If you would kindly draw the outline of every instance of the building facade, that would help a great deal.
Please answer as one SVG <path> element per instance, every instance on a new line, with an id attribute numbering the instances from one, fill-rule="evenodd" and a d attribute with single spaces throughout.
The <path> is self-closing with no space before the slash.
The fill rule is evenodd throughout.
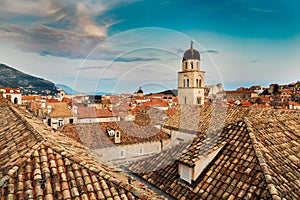
<path id="1" fill-rule="evenodd" d="M 16 104 L 21 105 L 22 103 L 22 97 L 21 90 L 18 88 L 0 88 L 0 92 L 3 93 L 3 97 L 7 99 L 13 103 Z"/>

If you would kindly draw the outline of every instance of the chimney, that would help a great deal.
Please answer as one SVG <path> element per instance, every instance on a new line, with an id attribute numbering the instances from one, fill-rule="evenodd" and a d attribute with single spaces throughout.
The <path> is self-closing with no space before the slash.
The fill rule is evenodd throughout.
<path id="1" fill-rule="evenodd" d="M 74 114 L 78 114 L 78 107 L 77 106 L 73 106 L 73 112 Z"/>
<path id="2" fill-rule="evenodd" d="M 48 114 L 50 114 L 52 110 L 52 106 L 49 105 L 47 106 Z"/>
<path id="3" fill-rule="evenodd" d="M 121 132 L 118 130 L 116 130 L 115 133 L 115 144 L 120 144 L 121 142 Z"/>
<path id="4" fill-rule="evenodd" d="M 46 108 L 46 100 L 43 99 L 39 102 L 41 102 L 41 106 L 42 108 Z"/>

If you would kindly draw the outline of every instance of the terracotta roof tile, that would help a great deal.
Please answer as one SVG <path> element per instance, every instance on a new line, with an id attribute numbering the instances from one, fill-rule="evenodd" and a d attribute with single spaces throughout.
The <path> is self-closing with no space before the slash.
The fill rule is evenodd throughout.
<path id="1" fill-rule="evenodd" d="M 74 116 L 72 111 L 71 110 L 70 108 L 69 110 L 68 104 L 65 102 L 58 102 L 54 103 L 47 103 L 47 106 L 51 106 L 52 108 L 51 112 L 48 115 L 52 117 L 72 117 Z"/>
<path id="2" fill-rule="evenodd" d="M 163 139 L 171 139 L 168 135 L 162 131 L 159 130 L 154 127 L 141 127 L 137 125 L 132 122 L 102 122 L 100 123 L 76 124 L 68 124 L 64 126 L 61 130 L 63 134 L 77 136 L 74 138 L 79 138 L 82 143 L 89 148 L 95 149 L 96 148 L 101 148 L 116 145 L 114 142 L 114 137 L 109 137 L 106 131 L 107 128 L 117 130 L 119 130 L 121 134 L 121 144 L 125 144 L 140 143 L 150 141 L 157 141 Z"/>
<path id="3" fill-rule="evenodd" d="M 58 132 L 54 132 L 37 119 L 32 117 L 27 118 L 25 112 L 10 106 L 4 105 L 0 107 L 0 144 L 0 193 L 1 199 L 79 199 L 142 199 L 136 194 L 145 192 L 147 200 L 153 197 L 160 199 L 162 198 L 149 189 L 145 190 L 138 188 L 134 185 L 130 185 L 128 190 L 127 177 L 124 173 L 117 169 L 107 166 L 96 160 L 84 146 Z"/>
<path id="4" fill-rule="evenodd" d="M 299 146 L 300 112 L 296 112 L 266 109 L 258 109 L 232 108 L 220 109 L 208 107 L 200 107 L 200 112 L 189 112 L 195 109 L 189 109 L 187 113 L 200 113 L 198 135 L 188 147 L 182 153 L 177 155 L 177 162 L 167 162 L 161 158 L 171 157 L 172 150 L 166 151 L 159 155 L 133 163 L 128 168 L 150 183 L 154 185 L 177 199 L 219 199 L 223 198 L 234 199 L 238 198 L 243 199 L 255 199 L 259 198 L 268 199 L 278 199 L 282 198 L 289 199 L 298 199 L 300 194 L 299 182 L 300 178 L 300 167 L 299 162 L 300 150 Z M 213 148 L 223 143 L 221 142 L 226 142 L 224 147 L 204 170 L 192 185 L 187 184 L 180 179 L 178 173 L 178 161 L 192 166 L 198 156 L 208 152 Z M 213 109 L 224 112 L 223 119 L 219 120 L 220 116 L 216 114 L 217 118 L 216 123 L 223 122 L 223 126 L 209 124 L 204 119 L 211 120 Z M 188 116 L 177 115 L 177 126 L 180 118 Z M 159 168 L 159 165 L 164 167 Z"/>

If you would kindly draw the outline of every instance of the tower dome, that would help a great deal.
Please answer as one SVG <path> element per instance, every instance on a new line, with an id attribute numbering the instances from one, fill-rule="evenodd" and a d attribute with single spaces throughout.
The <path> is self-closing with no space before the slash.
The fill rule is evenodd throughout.
<path id="1" fill-rule="evenodd" d="M 191 40 L 191 45 L 190 49 L 186 50 L 183 56 L 183 60 L 182 61 L 190 59 L 195 59 L 200 60 L 200 55 L 199 51 L 198 51 L 194 49 L 193 48 L 193 43 Z"/>
<path id="2" fill-rule="evenodd" d="M 142 94 L 143 94 L 143 91 L 140 85 L 138 92 L 137 90 L 137 93 Z"/>

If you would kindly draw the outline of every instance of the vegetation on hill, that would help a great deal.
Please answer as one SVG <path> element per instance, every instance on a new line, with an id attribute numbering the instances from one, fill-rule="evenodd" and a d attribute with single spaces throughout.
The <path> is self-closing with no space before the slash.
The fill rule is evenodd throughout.
<path id="1" fill-rule="evenodd" d="M 35 77 L 24 73 L 11 67 L 4 64 L 0 64 L 0 87 L 9 88 L 20 88 L 21 90 L 24 95 L 31 94 L 52 95 L 56 95 L 58 92 L 57 88 L 54 83 L 44 79 Z"/>
<path id="2" fill-rule="evenodd" d="M 172 89 L 174 90 L 167 90 L 157 93 L 160 94 L 172 94 L 173 96 L 177 96 L 178 94 L 178 90 L 176 89 Z"/>

